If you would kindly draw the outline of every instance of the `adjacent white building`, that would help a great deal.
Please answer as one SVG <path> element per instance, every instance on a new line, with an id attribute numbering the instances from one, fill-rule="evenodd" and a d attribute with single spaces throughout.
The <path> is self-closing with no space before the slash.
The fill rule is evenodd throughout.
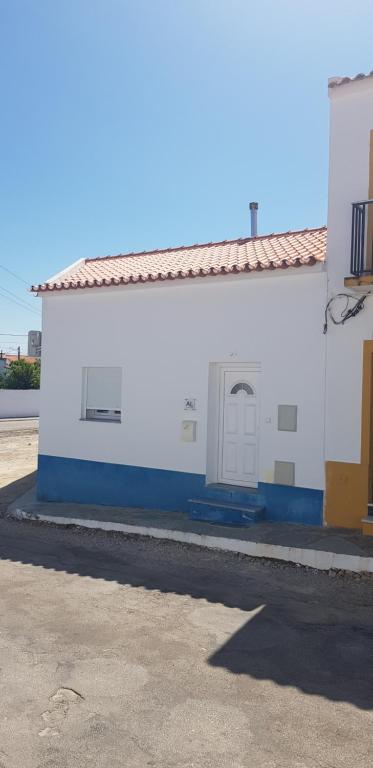
<path id="1" fill-rule="evenodd" d="M 369 199 L 370 133 L 373 123 L 373 77 L 331 82 L 331 152 L 329 192 L 328 250 L 326 260 L 326 228 L 81 261 L 34 289 L 43 297 L 43 335 L 38 494 L 45 499 L 188 511 L 193 517 L 242 524 L 261 518 L 294 522 L 360 525 L 370 499 L 369 460 L 360 456 L 363 365 L 363 342 L 372 339 L 373 301 L 364 299 L 360 314 L 337 326 L 329 315 L 328 333 L 323 334 L 324 314 L 330 298 L 330 313 L 338 321 L 345 306 L 352 309 L 370 284 L 369 240 L 372 236 L 369 213 L 355 232 L 354 275 L 347 290 L 344 283 L 350 277 L 351 203 Z M 355 476 L 365 483 L 358 514 L 351 500 L 356 492 Z M 351 298 L 333 299 L 340 292 L 351 294 Z"/>

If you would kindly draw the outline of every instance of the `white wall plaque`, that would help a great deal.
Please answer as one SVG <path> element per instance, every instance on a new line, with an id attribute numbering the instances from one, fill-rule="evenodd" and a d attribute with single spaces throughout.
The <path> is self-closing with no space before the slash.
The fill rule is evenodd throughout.
<path id="1" fill-rule="evenodd" d="M 184 410 L 189 411 L 195 411 L 196 409 L 196 399 L 194 398 L 185 398 L 184 401 Z"/>

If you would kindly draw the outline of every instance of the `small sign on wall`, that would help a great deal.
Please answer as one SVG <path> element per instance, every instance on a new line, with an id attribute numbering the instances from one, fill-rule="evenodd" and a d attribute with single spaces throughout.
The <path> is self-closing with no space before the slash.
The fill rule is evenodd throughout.
<path id="1" fill-rule="evenodd" d="M 184 410 L 187 411 L 195 411 L 197 406 L 195 398 L 185 398 L 184 401 Z"/>

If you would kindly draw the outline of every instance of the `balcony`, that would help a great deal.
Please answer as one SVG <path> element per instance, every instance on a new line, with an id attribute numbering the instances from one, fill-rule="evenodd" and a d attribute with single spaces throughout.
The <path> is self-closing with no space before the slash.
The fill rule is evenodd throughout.
<path id="1" fill-rule="evenodd" d="M 350 271 L 351 277 L 345 277 L 344 283 L 346 287 L 366 286 L 368 292 L 373 289 L 367 286 L 373 286 L 373 199 L 352 203 L 351 251 Z"/>
<path id="2" fill-rule="evenodd" d="M 346 278 L 345 283 L 347 285 L 366 284 L 373 283 L 373 200 L 367 200 L 358 202 L 352 204 L 351 254 L 350 271 L 353 278 Z"/>

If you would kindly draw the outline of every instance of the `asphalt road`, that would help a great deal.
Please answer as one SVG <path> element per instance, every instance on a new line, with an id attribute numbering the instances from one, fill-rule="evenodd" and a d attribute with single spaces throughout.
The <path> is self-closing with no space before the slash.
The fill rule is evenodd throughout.
<path id="1" fill-rule="evenodd" d="M 350 577 L 339 578 L 286 565 L 279 567 L 237 556 L 147 540 L 0 520 L 0 768 L 145 768 L 367 768 L 371 768 L 373 745 L 373 580 Z"/>

